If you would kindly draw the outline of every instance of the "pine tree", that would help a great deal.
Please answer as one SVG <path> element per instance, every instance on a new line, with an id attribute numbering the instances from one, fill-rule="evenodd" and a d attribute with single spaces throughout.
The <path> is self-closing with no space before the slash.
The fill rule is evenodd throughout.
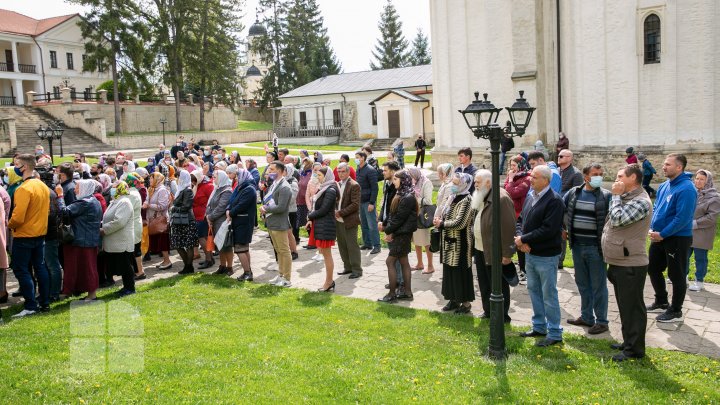
<path id="1" fill-rule="evenodd" d="M 283 40 L 289 4 L 288 0 L 259 0 L 259 6 L 262 12 L 271 12 L 263 18 L 263 23 L 268 29 L 268 35 L 257 38 L 252 45 L 253 50 L 260 58 L 263 64 L 269 67 L 267 73 L 260 82 L 259 89 L 253 97 L 259 101 L 261 108 L 280 106 L 278 96 L 289 90 L 285 82 L 285 73 L 281 62 L 285 47 Z"/>
<path id="2" fill-rule="evenodd" d="M 431 63 L 431 53 L 429 47 L 429 43 L 428 38 L 423 32 L 419 27 L 417 33 L 412 43 L 412 48 L 410 52 L 409 59 L 409 63 L 411 66 L 426 65 Z"/>
<path id="3" fill-rule="evenodd" d="M 381 15 L 378 25 L 381 35 L 377 42 L 375 49 L 372 53 L 376 61 L 369 64 L 372 70 L 396 68 L 406 66 L 408 57 L 408 43 L 402 33 L 402 23 L 396 10 L 391 0 L 388 0 Z"/>

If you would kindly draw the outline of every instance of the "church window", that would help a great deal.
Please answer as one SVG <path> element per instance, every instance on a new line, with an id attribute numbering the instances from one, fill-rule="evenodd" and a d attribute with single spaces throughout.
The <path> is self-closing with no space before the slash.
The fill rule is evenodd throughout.
<path id="1" fill-rule="evenodd" d="M 644 64 L 658 63 L 660 62 L 661 38 L 661 29 L 659 17 L 655 14 L 650 14 L 644 21 Z"/>

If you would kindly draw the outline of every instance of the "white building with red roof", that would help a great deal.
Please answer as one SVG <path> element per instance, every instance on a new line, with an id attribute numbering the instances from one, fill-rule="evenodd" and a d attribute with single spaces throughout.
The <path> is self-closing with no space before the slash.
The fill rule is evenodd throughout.
<path id="1" fill-rule="evenodd" d="M 75 95 L 86 91 L 91 92 L 101 83 L 110 79 L 109 71 L 83 72 L 84 47 L 85 41 L 82 37 L 80 28 L 77 24 L 81 17 L 78 13 L 38 20 L 10 10 L 0 9 L 0 105 L 21 105 L 25 103 L 26 92 L 31 91 L 38 93 L 38 98 L 42 95 L 60 98 L 60 88 L 69 87 Z"/>

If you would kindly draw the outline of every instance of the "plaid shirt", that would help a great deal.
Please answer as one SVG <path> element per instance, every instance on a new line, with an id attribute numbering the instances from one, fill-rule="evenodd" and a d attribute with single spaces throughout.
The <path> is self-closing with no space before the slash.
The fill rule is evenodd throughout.
<path id="1" fill-rule="evenodd" d="M 621 199 L 621 196 L 613 195 L 610 203 L 609 216 L 612 227 L 623 227 L 639 221 L 645 218 L 649 214 L 651 207 L 650 203 L 646 200 L 642 199 L 631 200 L 624 205 Z"/>

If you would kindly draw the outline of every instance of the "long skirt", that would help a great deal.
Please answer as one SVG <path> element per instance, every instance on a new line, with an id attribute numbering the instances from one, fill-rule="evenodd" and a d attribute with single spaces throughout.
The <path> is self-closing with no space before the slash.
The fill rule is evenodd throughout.
<path id="1" fill-rule="evenodd" d="M 81 247 L 70 245 L 63 245 L 64 263 L 64 274 L 62 294 L 69 295 L 85 292 L 91 292 L 97 290 L 99 283 L 97 269 L 97 263 L 98 247 Z"/>
<path id="2" fill-rule="evenodd" d="M 467 302 L 475 300 L 475 294 L 472 268 L 470 264 L 464 265 L 461 262 L 461 266 L 456 267 L 445 264 L 443 266 L 443 274 L 441 292 L 443 296 L 446 300 L 458 302 Z"/>
<path id="3" fill-rule="evenodd" d="M 169 232 L 154 235 L 150 235 L 150 247 L 149 251 L 152 253 L 159 253 L 165 251 L 170 251 L 170 247 Z"/>
<path id="4" fill-rule="evenodd" d="M 170 229 L 171 234 L 170 235 L 171 245 L 173 249 L 182 248 L 186 248 L 191 249 L 198 245 L 198 234 L 195 222 L 194 220 L 188 224 L 173 224 Z"/>

